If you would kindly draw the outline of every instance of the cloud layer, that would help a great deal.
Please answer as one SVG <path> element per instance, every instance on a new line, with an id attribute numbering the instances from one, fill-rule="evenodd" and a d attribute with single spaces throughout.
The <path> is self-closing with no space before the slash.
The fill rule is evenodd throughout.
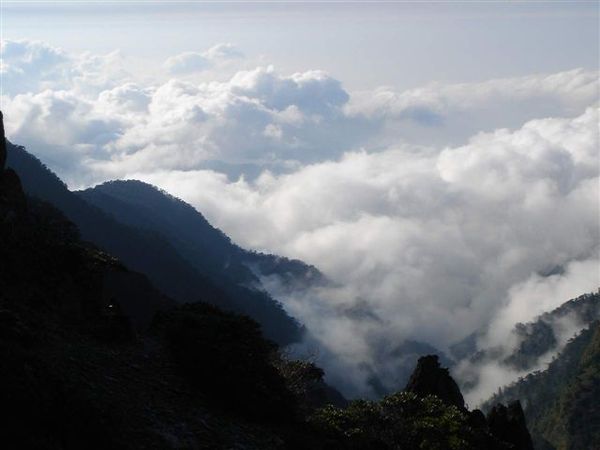
<path id="1" fill-rule="evenodd" d="M 8 114 L 8 129 L 13 139 L 33 148 L 73 186 L 83 186 L 136 171 L 216 169 L 234 178 L 242 174 L 253 179 L 266 168 L 275 173 L 289 172 L 308 164 L 340 158 L 345 152 L 363 149 L 373 152 L 404 144 L 440 148 L 464 144 L 475 133 L 505 127 L 518 128 L 527 120 L 552 116 L 574 116 L 598 100 L 597 73 L 578 69 L 560 73 L 455 85 L 432 84 L 401 93 L 387 87 L 368 92 L 348 93 L 339 81 L 323 72 L 313 70 L 284 76 L 270 66 L 240 71 L 223 81 L 199 83 L 177 78 L 147 83 L 124 70 L 123 56 L 117 51 L 104 55 L 73 55 L 36 41 L 4 41 L 3 46 L 4 107 Z M 178 55 L 170 59 L 174 70 L 191 71 L 202 57 L 209 64 L 235 56 L 240 51 L 228 44 L 219 44 L 203 52 Z M 77 133 L 55 133 L 56 124 L 69 124 Z M 51 136 L 52 145 L 44 146 L 38 136 Z M 67 165 L 60 162 L 70 153 L 72 162 Z"/>
<path id="2" fill-rule="evenodd" d="M 491 323 L 490 333 L 478 345 L 491 346 L 503 340 L 514 324 L 600 284 L 598 279 L 599 211 L 598 73 L 581 70 L 456 85 L 433 84 L 401 93 L 384 87 L 368 92 L 348 92 L 338 80 L 319 70 L 285 75 L 270 66 L 240 71 L 225 80 L 199 83 L 177 78 L 147 84 L 122 69 L 119 52 L 103 55 L 71 55 L 38 42 L 4 42 L 5 106 L 9 138 L 36 153 L 74 188 L 125 176 L 149 181 L 190 202 L 241 245 L 302 259 L 317 266 L 335 282 L 334 286 L 286 296 L 286 308 L 307 325 L 310 335 L 307 345 L 316 347 L 331 379 L 351 395 L 372 393 L 373 377 L 388 388 L 396 387 L 402 355 L 395 351 L 406 338 L 421 340 L 444 350 L 452 343 Z M 176 56 L 166 63 L 173 73 L 190 73 L 235 55 L 236 49 L 217 45 L 204 52 Z M 543 277 L 557 267 L 564 269 L 563 275 Z M 278 280 L 269 280 L 275 293 Z"/>
<path id="3" fill-rule="evenodd" d="M 243 58 L 243 53 L 236 48 L 233 44 L 226 43 L 215 45 L 203 53 L 187 51 L 171 57 L 166 60 L 164 65 L 168 72 L 173 75 L 183 75 L 197 72 L 201 72 L 210 68 L 221 61 L 226 60 L 239 58 Z"/>
<path id="4" fill-rule="evenodd" d="M 341 386 L 351 373 L 354 386 L 346 386 L 347 392 L 364 394 L 375 372 L 390 389 L 397 380 L 394 351 L 406 338 L 419 339 L 446 351 L 448 345 L 491 322 L 490 336 L 479 345 L 490 346 L 502 341 L 516 322 L 526 320 L 600 284 L 598 269 L 599 217 L 597 108 L 590 108 L 574 119 L 559 118 L 530 121 L 517 131 L 502 130 L 475 136 L 465 146 L 426 152 L 407 147 L 374 153 L 350 152 L 339 161 L 314 164 L 287 175 L 264 175 L 254 182 L 229 182 L 225 176 L 214 172 L 174 171 L 137 175 L 193 203 L 218 225 L 246 245 L 300 258 L 319 267 L 340 286 L 319 289 L 287 298 L 286 307 L 307 325 L 316 346 L 326 353 L 320 362 L 333 373 L 346 378 L 334 380 Z M 541 276 L 559 266 L 567 271 L 549 278 Z"/>

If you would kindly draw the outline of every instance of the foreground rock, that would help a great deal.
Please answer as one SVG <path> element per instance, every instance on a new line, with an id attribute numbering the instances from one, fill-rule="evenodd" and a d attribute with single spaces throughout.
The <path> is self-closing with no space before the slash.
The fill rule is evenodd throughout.
<path id="1" fill-rule="evenodd" d="M 11 169 L 6 169 L 7 149 L 6 139 L 2 113 L 0 110 L 0 203 L 0 218 L 5 221 L 12 222 L 23 216 L 26 208 L 26 204 L 25 197 L 20 180 L 16 173 Z"/>
<path id="2" fill-rule="evenodd" d="M 440 366 L 437 355 L 430 355 L 419 358 L 417 365 L 404 390 L 408 392 L 413 392 L 420 396 L 434 395 L 440 399 L 446 404 L 455 406 L 461 409 L 465 408 L 464 399 L 457 384 L 450 375 L 448 369 Z"/>
<path id="3" fill-rule="evenodd" d="M 512 444 L 516 449 L 529 450 L 533 450 L 533 446 L 531 437 L 526 425 L 524 412 L 519 401 L 513 401 L 506 406 L 499 404 L 492 408 L 487 417 L 487 421 L 489 425 L 490 432 L 499 439 Z"/>

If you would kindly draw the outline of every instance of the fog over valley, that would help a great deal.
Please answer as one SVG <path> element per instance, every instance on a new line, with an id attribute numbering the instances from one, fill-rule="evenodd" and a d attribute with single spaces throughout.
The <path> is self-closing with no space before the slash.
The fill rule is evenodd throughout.
<path id="1" fill-rule="evenodd" d="M 499 57 L 515 64 L 478 71 L 466 63 L 454 72 L 438 72 L 425 61 L 429 44 L 439 66 L 453 64 L 442 59 L 444 43 L 419 41 L 394 74 L 372 75 L 362 84 L 356 81 L 371 63 L 386 68 L 385 52 L 392 54 L 396 27 L 386 22 L 389 38 L 370 60 L 356 60 L 357 74 L 346 70 L 346 55 L 326 68 L 326 55 L 352 51 L 325 40 L 311 62 L 308 47 L 297 46 L 299 57 L 294 64 L 270 41 L 260 53 L 260 38 L 243 41 L 244 33 L 254 36 L 261 16 L 252 16 L 231 36 L 210 31 L 185 45 L 163 34 L 166 49 L 149 58 L 147 47 L 137 53 L 130 41 L 119 45 L 117 33 L 102 46 L 96 43 L 86 49 L 64 46 L 65 38 L 59 31 L 31 38 L 15 5 L 7 17 L 15 17 L 2 40 L 2 101 L 7 139 L 37 157 L 75 192 L 91 188 L 110 180 L 138 180 L 149 183 L 192 205 L 213 225 L 245 249 L 301 260 L 322 272 L 325 281 L 290 287 L 279 273 L 264 273 L 246 261 L 261 287 L 304 327 L 303 338 L 286 349 L 290 354 L 309 359 L 325 370 L 325 379 L 349 398 L 377 398 L 403 388 L 419 356 L 436 352 L 450 367 L 470 406 L 478 406 L 501 387 L 536 370 L 544 369 L 575 334 L 590 324 L 579 315 L 565 315 L 551 322 L 557 340 L 533 365 L 518 367 L 502 363 L 524 342 L 514 327 L 534 321 L 567 301 L 600 288 L 600 169 L 598 44 L 539 66 L 528 63 L 511 37 Z M 565 27 L 568 42 L 586 44 L 596 10 L 578 9 Z M 512 11 L 494 26 L 503 27 L 513 14 L 541 33 L 550 18 Z M 292 23 L 311 23 L 300 8 Z M 297 39 L 292 25 L 280 38 Z M 477 28 L 490 47 L 496 38 Z M 470 347 L 466 354 L 456 351 L 461 343 Z M 434 13 L 431 20 L 448 20 L 443 14 Z M 486 53 L 473 42 L 475 56 Z M 325 27 L 314 32 L 326 37 Z M 525 24 L 515 32 L 526 34 Z M 473 358 L 478 352 L 490 359 Z"/>

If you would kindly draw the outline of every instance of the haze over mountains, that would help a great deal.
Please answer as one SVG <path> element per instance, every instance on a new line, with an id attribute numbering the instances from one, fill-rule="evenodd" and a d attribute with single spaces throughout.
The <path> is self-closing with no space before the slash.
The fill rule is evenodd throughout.
<path id="1" fill-rule="evenodd" d="M 19 175 L 11 168 L 5 168 L 8 146 L 0 125 L 0 246 L 2 253 L 0 276 L 0 352 L 3 362 L 0 371 L 1 408 L 7 426 L 0 428 L 0 439 L 11 448 L 77 449 L 184 448 L 226 449 L 235 446 L 251 449 L 347 449 L 446 448 L 450 449 L 533 450 L 520 402 L 494 406 L 486 418 L 481 411 L 466 409 L 460 389 L 434 354 L 421 358 L 405 389 L 376 402 L 361 400 L 349 403 L 323 381 L 323 371 L 311 362 L 287 359 L 272 342 L 263 339 L 259 324 L 248 317 L 227 312 L 200 300 L 180 305 L 156 291 L 144 276 L 130 271 L 111 255 L 81 239 L 77 227 L 52 205 L 24 193 Z M 24 150 L 10 145 L 11 152 Z"/>
<path id="2" fill-rule="evenodd" d="M 512 398 L 520 398 L 523 403 L 526 419 L 533 436 L 535 448 L 539 450 L 596 448 L 600 442 L 600 414 L 598 408 L 598 399 L 600 395 L 600 323 L 596 320 L 569 341 L 567 345 L 545 370 L 532 373 L 520 379 L 515 383 L 500 389 L 484 406 L 490 407 L 496 403 Z"/>
<path id="3" fill-rule="evenodd" d="M 303 324 L 289 315 L 265 289 L 271 289 L 276 279 L 277 290 L 284 298 L 295 297 L 308 301 L 311 290 L 329 289 L 329 283 L 318 270 L 299 261 L 243 250 L 219 230 L 215 228 L 193 207 L 146 183 L 134 180 L 109 182 L 84 191 L 70 192 L 62 182 L 38 160 L 22 148 L 8 143 L 8 164 L 20 174 L 26 193 L 54 204 L 79 226 L 83 237 L 117 256 L 130 267 L 146 275 L 162 291 L 179 302 L 207 301 L 226 309 L 250 315 L 260 323 L 266 335 L 283 346 L 303 340 Z M 384 372 L 373 370 L 367 382 L 377 397 L 402 389 L 419 357 L 425 354 L 439 354 L 443 365 L 451 367 L 471 399 L 484 400 L 486 395 L 519 376 L 544 367 L 552 355 L 556 354 L 573 334 L 600 318 L 598 295 L 592 294 L 573 300 L 527 324 L 519 324 L 511 331 L 510 344 L 479 351 L 476 342 L 486 336 L 488 330 L 484 330 L 450 346 L 451 356 L 445 356 L 443 351 L 423 342 L 409 339 L 376 356 L 386 368 Z M 347 380 L 339 382 L 344 374 L 332 373 L 327 377 L 341 388 L 347 388 Z M 153 312 L 165 307 L 158 300 L 142 320 L 147 324 Z M 363 313 L 346 311 L 360 320 Z M 313 351 L 322 352 L 327 348 L 313 347 Z M 325 360 L 329 355 L 325 353 L 318 357 Z M 384 377 L 388 374 L 392 375 L 391 381 Z"/>
<path id="4" fill-rule="evenodd" d="M 475 344 L 478 337 L 474 334 L 452 346 L 453 354 L 457 362 L 453 372 L 461 384 L 461 388 L 469 393 L 469 398 L 478 403 L 485 399 L 500 387 L 534 372 L 545 370 L 548 366 L 563 350 L 568 341 L 600 319 L 600 291 L 583 295 L 567 301 L 557 308 L 544 313 L 527 323 L 517 323 L 507 338 L 508 344 L 488 348 L 484 350 L 478 350 Z M 486 334 L 484 329 L 480 334 Z"/>
<path id="5" fill-rule="evenodd" d="M 213 226 L 192 206 L 144 182 L 133 180 L 108 182 L 83 191 L 71 192 L 59 178 L 22 147 L 7 143 L 7 163 L 20 177 L 38 225 L 54 234 L 52 240 L 75 242 L 79 231 L 82 237 L 116 256 L 130 268 L 142 273 L 130 272 L 105 256 L 96 255 L 112 267 L 108 272 L 102 272 L 102 301 L 118 307 L 118 320 L 106 330 L 101 320 L 91 329 L 114 340 L 129 339 L 128 322 L 135 327 L 134 333 L 142 333 L 179 303 L 208 302 L 226 310 L 249 315 L 259 322 L 265 335 L 283 346 L 316 341 L 292 315 L 269 292 L 279 292 L 283 301 L 308 302 L 313 292 L 338 289 L 315 268 L 300 261 L 244 250 Z M 598 352 L 592 337 L 600 316 L 600 294 L 583 295 L 510 330 L 507 341 L 501 345 L 481 347 L 493 329 L 483 329 L 448 347 L 451 357 L 423 341 L 407 339 L 373 357 L 380 359 L 372 367 L 367 383 L 377 398 L 402 390 L 421 355 L 438 354 L 443 366 L 449 366 L 469 399 L 481 400 L 514 379 L 527 375 L 524 380 L 503 390 L 484 405 L 489 415 L 484 429 L 504 428 L 512 420 L 523 421 L 521 410 L 493 406 L 499 398 L 504 404 L 516 399 L 524 400 L 525 418 L 532 427 L 536 449 L 582 449 L 598 440 L 595 426 L 583 427 L 572 424 L 582 412 L 595 418 L 597 412 L 588 400 L 600 377 L 594 362 Z M 300 397 L 311 405 L 333 402 L 344 406 L 345 398 L 324 383 L 319 368 L 315 384 Z M 199 327 L 205 319 L 227 329 L 234 324 L 226 317 L 206 319 L 216 313 L 190 306 L 165 320 L 192 320 L 186 314 L 200 315 Z M 333 372 L 326 378 L 342 389 L 346 389 L 353 379 L 343 380 L 344 374 Z M 293 362 L 282 360 L 275 365 L 287 376 L 298 376 Z M 352 320 L 370 320 L 366 309 L 343 310 Z M 355 405 L 350 407 L 348 420 L 362 420 L 363 411 Z M 366 425 L 364 438 L 367 442 L 380 424 L 376 422 Z M 560 277 L 564 271 L 559 267 L 541 278 Z M 49 202 L 65 214 L 65 219 L 40 201 Z M 228 350 L 217 356 L 211 352 L 209 358 L 229 358 Z M 331 350 L 325 348 L 320 360 L 326 360 Z M 181 344 L 198 337 L 186 334 Z M 68 220 L 72 220 L 79 230 L 70 230 Z M 444 389 L 432 393 L 444 398 Z M 189 354 L 171 350 L 187 359 Z M 279 382 L 273 380 L 273 387 L 277 392 Z M 387 408 L 386 399 L 377 408 Z M 573 340 L 568 340 L 581 330 L 581 334 Z M 187 370 L 197 370 L 186 362 Z M 529 448 L 526 437 L 522 448 Z M 323 420 L 318 414 L 313 420 Z M 551 431 L 556 425 L 561 431 Z"/>
<path id="6" fill-rule="evenodd" d="M 517 450 L 600 448 L 595 427 L 586 427 L 578 416 L 593 424 L 598 412 L 591 401 L 598 381 L 594 330 L 599 319 L 600 255 L 600 9 L 594 1 L 432 2 L 217 1 L 1 2 L 0 105 L 9 142 L 0 157 L 0 352 L 8 363 L 0 369 L 2 393 L 17 392 L 5 406 L 16 411 L 7 430 L 35 448 L 86 448 L 88 433 L 103 448 L 138 446 L 152 448 L 211 448 L 357 450 L 412 448 Z M 489 403 L 503 389 L 502 406 Z"/>
<path id="7" fill-rule="evenodd" d="M 138 54 L 89 53 L 20 37 L 3 42 L 4 94 L 9 136 L 38 157 L 75 191 L 114 179 L 136 179 L 158 187 L 187 202 L 241 247 L 300 260 L 318 268 L 331 283 L 292 291 L 276 277 L 262 277 L 261 286 L 306 328 L 301 352 L 314 355 L 349 396 L 373 396 L 402 384 L 398 374 L 407 356 L 396 350 L 410 340 L 450 354 L 449 346 L 476 332 L 480 351 L 508 342 L 515 323 L 528 321 L 571 298 L 598 288 L 598 247 L 598 88 L 596 67 L 587 59 L 570 65 L 523 67 L 505 73 L 498 64 L 488 67 L 498 74 L 455 79 L 429 78 L 410 88 L 374 85 L 360 92 L 345 82 L 346 73 L 324 73 L 317 63 L 291 70 L 265 54 L 264 58 L 229 40 L 189 42 L 186 54 L 152 55 L 138 69 L 127 65 Z M 199 289 L 190 281 L 194 260 L 187 267 L 172 254 L 168 259 L 179 281 L 163 289 L 186 298 Z M 161 76 L 160 66 L 172 57 L 172 61 L 209 60 L 209 65 L 186 66 L 189 71 Z M 530 6 L 539 13 L 505 18 L 516 26 L 516 17 L 538 24 L 557 19 L 545 7 Z M 580 37 L 597 13 L 588 9 L 577 12 L 578 27 L 569 28 Z M 591 46 L 574 46 L 571 56 L 591 53 Z M 137 264 L 151 265 L 139 250 Z M 517 44 L 510 50 L 520 54 L 524 48 Z M 162 241 L 177 249 L 176 242 L 167 238 Z M 411 62 L 398 74 L 414 69 Z M 243 284 L 248 276 L 238 273 Z"/>

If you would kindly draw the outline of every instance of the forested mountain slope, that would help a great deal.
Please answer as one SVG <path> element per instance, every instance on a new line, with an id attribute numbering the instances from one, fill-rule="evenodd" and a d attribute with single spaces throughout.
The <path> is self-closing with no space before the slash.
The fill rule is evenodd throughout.
<path id="1" fill-rule="evenodd" d="M 25 195 L 18 174 L 4 167 L 6 148 L 0 144 L 0 360 L 0 413 L 3 418 L 0 440 L 5 448 L 52 450 L 207 449 L 286 450 L 449 449 L 532 450 L 519 403 L 497 408 L 486 418 L 480 411 L 467 411 L 456 383 L 433 355 L 421 359 L 405 390 L 377 402 L 357 401 L 348 404 L 323 383 L 323 371 L 307 361 L 290 361 L 280 356 L 276 345 L 263 338 L 258 324 L 246 316 L 229 313 L 203 302 L 176 304 L 157 291 L 144 276 L 130 271 L 120 261 L 82 239 L 73 223 L 51 205 Z"/>
<path id="2" fill-rule="evenodd" d="M 548 359 L 578 331 L 600 318 L 600 294 L 596 292 L 584 294 L 568 301 L 551 311 L 542 314 L 530 322 L 517 324 L 512 331 L 516 344 L 507 355 L 505 348 L 490 348 L 483 351 L 477 351 L 476 342 L 478 335 L 472 335 L 451 347 L 452 354 L 459 359 L 469 359 L 471 364 L 475 366 L 493 361 L 510 370 L 524 372 L 531 371 L 547 363 Z M 464 373 L 460 384 L 467 388 L 477 383 L 477 370 L 470 373 Z"/>
<path id="3" fill-rule="evenodd" d="M 563 350 L 552 362 L 546 370 L 534 373 L 503 389 L 486 403 L 488 407 L 496 403 L 518 398 L 522 401 L 526 418 L 538 450 L 554 449 L 559 450 L 586 450 L 600 448 L 600 322 L 596 321 L 571 340 Z"/>
<path id="4" fill-rule="evenodd" d="M 221 278 L 226 277 L 228 281 L 239 284 L 260 285 L 258 275 L 268 276 L 277 275 L 287 284 L 298 287 L 323 282 L 323 277 L 318 270 L 299 261 L 271 255 L 247 251 L 234 244 L 229 237 L 211 225 L 201 213 L 188 204 L 149 184 L 134 180 L 108 182 L 77 193 L 85 200 L 117 218 L 121 222 L 139 228 L 143 228 L 160 233 L 189 261 L 200 271 Z"/>
<path id="5" fill-rule="evenodd" d="M 146 275 L 156 287 L 176 301 L 186 302 L 203 300 L 229 310 L 248 314 L 261 324 L 266 335 L 282 345 L 298 340 L 301 334 L 301 327 L 296 321 L 287 315 L 279 303 L 261 290 L 228 282 L 227 276 L 219 276 L 220 272 L 217 268 L 209 273 L 202 272 L 199 265 L 195 266 L 189 262 L 165 236 L 154 230 L 138 228 L 122 222 L 115 217 L 92 205 L 75 193 L 71 192 L 59 178 L 23 148 L 8 143 L 8 165 L 18 173 L 26 193 L 52 204 L 77 226 L 83 239 L 91 242 L 117 257 L 132 269 Z"/>

